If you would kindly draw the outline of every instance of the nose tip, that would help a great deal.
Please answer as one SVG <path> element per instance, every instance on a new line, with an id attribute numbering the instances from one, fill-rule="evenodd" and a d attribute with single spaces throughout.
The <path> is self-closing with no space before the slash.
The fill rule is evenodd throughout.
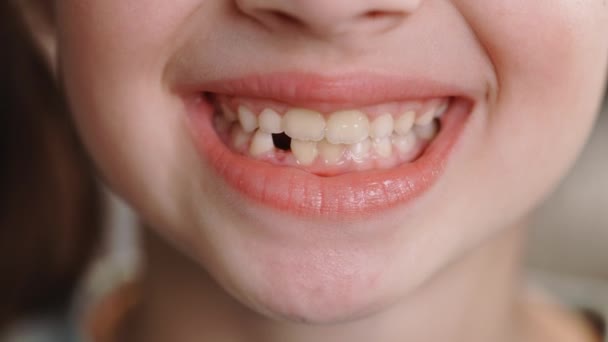
<path id="1" fill-rule="evenodd" d="M 326 38 L 351 34 L 370 34 L 388 31 L 398 26 L 404 19 L 418 8 L 422 0 L 236 0 L 237 7 L 246 15 L 254 19 L 266 28 L 272 31 L 281 32 L 285 30 L 294 30 L 320 37 Z"/>

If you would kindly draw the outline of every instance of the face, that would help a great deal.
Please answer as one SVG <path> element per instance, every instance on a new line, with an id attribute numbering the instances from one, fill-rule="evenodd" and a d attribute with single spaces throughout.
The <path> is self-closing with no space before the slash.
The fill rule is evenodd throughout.
<path id="1" fill-rule="evenodd" d="M 81 135 L 105 180 L 134 207 L 149 225 L 194 260 L 240 302 L 268 316 L 324 323 L 352 319 L 387 307 L 416 290 L 446 265 L 519 221 L 546 195 L 573 162 L 591 129 L 602 91 L 608 57 L 608 8 L 605 1 L 392 0 L 348 1 L 217 0 L 135 1 L 113 0 L 65 0 L 56 2 L 58 68 Z"/>

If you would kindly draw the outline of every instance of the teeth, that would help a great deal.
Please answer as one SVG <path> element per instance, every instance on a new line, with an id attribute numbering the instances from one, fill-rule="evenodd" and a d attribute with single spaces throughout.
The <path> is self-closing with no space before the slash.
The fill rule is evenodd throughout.
<path id="1" fill-rule="evenodd" d="M 354 144 L 362 141 L 369 136 L 370 126 L 369 121 L 366 115 L 360 111 L 356 110 L 346 110 L 333 113 L 329 118 L 327 123 L 326 140 L 333 144 Z"/>
<path id="2" fill-rule="evenodd" d="M 435 116 L 435 110 L 433 109 L 428 109 L 424 114 L 417 118 L 415 124 L 419 126 L 425 126 L 431 123 Z"/>
<path id="3" fill-rule="evenodd" d="M 409 133 L 413 126 L 415 121 L 416 115 L 417 114 L 413 111 L 407 111 L 407 112 L 401 115 L 397 120 L 395 124 L 395 132 L 399 135 L 405 136 Z"/>
<path id="4" fill-rule="evenodd" d="M 263 132 L 259 129 L 254 135 L 251 143 L 249 152 L 252 156 L 257 157 L 261 156 L 265 154 L 274 150 L 274 144 L 273 139 L 271 134 Z"/>
<path id="5" fill-rule="evenodd" d="M 232 141 L 233 146 L 238 150 L 245 150 L 249 141 L 251 137 L 251 133 L 246 133 L 241 126 L 242 125 L 234 125 L 231 133 Z"/>
<path id="6" fill-rule="evenodd" d="M 290 109 L 285 115 L 282 122 L 283 130 L 285 133 L 293 139 L 305 141 L 319 141 L 323 139 L 326 124 L 322 115 L 318 112 L 305 109 Z"/>
<path id="7" fill-rule="evenodd" d="M 341 160 L 345 150 L 345 146 L 340 144 L 332 144 L 325 140 L 321 140 L 323 141 L 319 142 L 317 147 L 321 156 L 326 164 L 331 165 L 335 165 Z"/>
<path id="8" fill-rule="evenodd" d="M 416 119 L 416 125 L 423 126 L 429 125 L 434 119 L 442 116 L 447 110 L 449 106 L 449 100 L 444 99 L 440 100 L 441 99 L 436 99 L 430 101 L 427 105 L 424 113 Z"/>
<path id="9" fill-rule="evenodd" d="M 304 141 L 293 139 L 291 142 L 291 148 L 292 152 L 300 165 L 310 165 L 314 162 L 318 155 L 317 143 L 309 141 Z"/>
<path id="10" fill-rule="evenodd" d="M 392 137 L 392 141 L 397 150 L 402 154 L 406 154 L 410 152 L 415 148 L 417 141 L 417 135 L 412 132 L 407 135 L 395 135 Z"/>
<path id="11" fill-rule="evenodd" d="M 441 118 L 445 113 L 449 107 L 449 101 L 445 100 L 443 102 L 438 108 L 435 114 L 435 118 Z"/>
<path id="12" fill-rule="evenodd" d="M 256 130 L 258 126 L 258 122 L 256 116 L 251 110 L 244 106 L 239 106 L 238 111 L 238 115 L 239 121 L 244 131 L 248 133 L 251 133 Z"/>
<path id="13" fill-rule="evenodd" d="M 259 120 L 260 129 L 265 133 L 274 134 L 282 133 L 283 131 L 281 126 L 282 124 L 282 119 L 280 115 L 275 111 L 267 108 L 268 109 L 264 109 L 260 115 Z"/>
<path id="14" fill-rule="evenodd" d="M 375 139 L 373 144 L 374 148 L 374 149 L 378 155 L 379 156 L 383 158 L 389 158 L 392 154 L 392 143 L 390 138 L 388 137 L 384 137 L 386 138 L 379 139 Z"/>
<path id="15" fill-rule="evenodd" d="M 425 145 L 437 135 L 440 129 L 439 119 L 449 109 L 450 99 L 431 99 L 424 104 L 392 104 L 370 107 L 370 112 L 374 119 L 370 120 L 364 110 L 353 109 L 336 111 L 325 118 L 321 112 L 302 108 L 292 108 L 283 113 L 267 107 L 258 115 L 245 105 L 240 105 L 236 111 L 226 104 L 220 104 L 222 113 L 214 118 L 217 130 L 230 140 L 237 151 L 259 158 L 274 158 L 277 150 L 274 141 L 276 134 L 284 133 L 291 141 L 291 153 L 297 164 L 307 166 L 316 164 L 341 167 L 349 165 L 349 161 L 357 164 L 355 168 L 382 167 L 392 167 L 399 158 L 411 157 L 421 144 Z M 281 162 L 284 155 L 282 151 L 275 156 Z M 396 115 L 391 111 L 396 108 L 400 108 L 400 115 Z M 372 114 L 382 114 L 377 117 Z"/>
<path id="16" fill-rule="evenodd" d="M 439 129 L 439 125 L 437 121 L 438 120 L 433 120 L 428 124 L 423 126 L 417 125 L 414 129 L 414 130 L 416 134 L 420 139 L 427 140 L 433 139 L 437 134 Z"/>
<path id="17" fill-rule="evenodd" d="M 235 112 L 226 105 L 222 103 L 221 107 L 222 113 L 225 119 L 229 122 L 233 122 L 237 120 L 237 116 Z"/>
<path id="18" fill-rule="evenodd" d="M 371 148 L 371 142 L 369 138 L 366 139 L 358 143 L 350 145 L 349 149 L 351 157 L 352 160 L 356 162 L 360 162 L 367 157 Z"/>
<path id="19" fill-rule="evenodd" d="M 370 132 L 370 137 L 377 139 L 388 137 L 391 135 L 394 129 L 394 120 L 391 114 L 384 114 L 373 121 L 371 125 Z"/>

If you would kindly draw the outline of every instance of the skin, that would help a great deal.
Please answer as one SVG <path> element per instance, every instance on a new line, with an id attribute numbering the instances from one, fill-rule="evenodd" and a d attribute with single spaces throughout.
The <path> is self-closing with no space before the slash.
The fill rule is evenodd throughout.
<path id="1" fill-rule="evenodd" d="M 546 340 L 554 324 L 540 324 L 522 289 L 520 264 L 526 216 L 551 190 L 575 160 L 592 127 L 602 94 L 608 56 L 608 6 L 605 1 L 540 0 L 536 1 L 464 0 L 283 1 L 277 0 L 180 0 L 174 1 L 58 0 L 38 36 L 43 38 L 46 54 L 63 84 L 81 135 L 104 180 L 133 206 L 147 225 L 145 249 L 150 261 L 142 282 L 142 310 L 136 311 L 128 330 L 130 341 L 197 340 L 205 335 L 215 341 L 343 341 L 444 340 L 459 341 Z M 476 101 L 472 117 L 439 183 L 414 204 L 365 219 L 345 219 L 341 222 L 319 219 L 305 220 L 252 203 L 226 189 L 196 152 L 185 120 L 183 99 L 174 87 L 184 70 L 195 70 L 202 80 L 259 72 L 293 70 L 332 74 L 356 71 L 405 74 L 421 72 L 439 79 L 458 80 Z M 577 340 L 589 340 L 574 322 L 570 330 Z M 541 314 L 550 321 L 570 320 L 566 314 Z M 376 19 L 359 20 L 361 13 L 383 11 Z M 279 233 L 280 227 L 296 227 L 302 234 Z M 386 233 L 366 234 L 362 228 L 373 226 Z M 288 15 L 287 20 L 277 20 L 276 13 Z M 339 224 L 342 230 L 326 229 Z"/>

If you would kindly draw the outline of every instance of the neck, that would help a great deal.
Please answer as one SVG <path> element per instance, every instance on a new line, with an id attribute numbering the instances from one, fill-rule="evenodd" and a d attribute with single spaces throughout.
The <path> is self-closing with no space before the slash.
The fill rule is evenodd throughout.
<path id="1" fill-rule="evenodd" d="M 457 342 L 498 341 L 517 340 L 514 336 L 519 327 L 516 319 L 519 301 L 521 281 L 521 259 L 524 236 L 522 229 L 516 228 L 475 249 L 442 271 L 419 290 L 380 313 L 352 322 L 320 326 L 274 321 L 248 309 L 236 301 L 214 282 L 202 267 L 147 230 L 144 245 L 148 267 L 142 281 L 142 303 L 134 315 L 128 341 L 244 341 L 284 342 L 325 341 L 450 341 Z"/>

